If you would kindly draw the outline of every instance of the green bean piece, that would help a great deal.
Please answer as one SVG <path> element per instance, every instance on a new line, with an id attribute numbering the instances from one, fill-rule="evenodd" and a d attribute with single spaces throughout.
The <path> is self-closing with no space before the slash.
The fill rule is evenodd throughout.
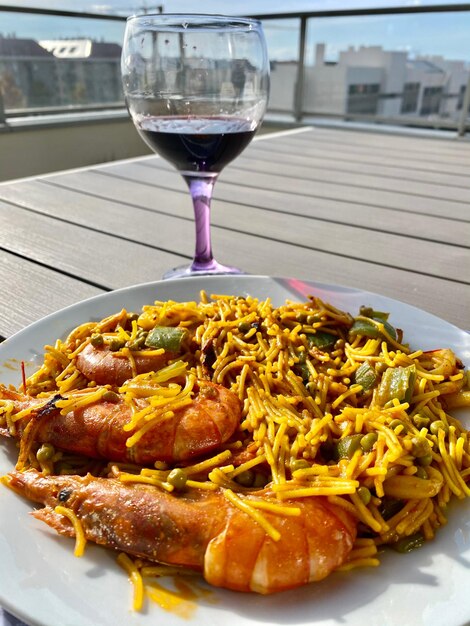
<path id="1" fill-rule="evenodd" d="M 373 388 L 377 384 L 378 376 L 375 370 L 369 363 L 370 362 L 365 361 L 355 372 L 355 383 L 361 385 L 364 391 L 368 391 Z"/>
<path id="2" fill-rule="evenodd" d="M 36 456 L 37 460 L 41 463 L 43 463 L 51 460 L 55 453 L 54 446 L 48 443 L 43 443 L 37 451 Z"/>
<path id="3" fill-rule="evenodd" d="M 344 437 L 337 442 L 337 453 L 339 458 L 347 458 L 351 459 L 354 454 L 354 452 L 360 448 L 360 443 L 363 436 L 362 434 L 357 434 Z"/>
<path id="4" fill-rule="evenodd" d="M 387 321 L 389 317 L 389 313 L 385 312 L 377 311 L 369 307 L 365 306 L 361 306 L 359 311 L 360 315 L 364 317 L 368 317 L 374 319 L 378 319 L 383 321 Z"/>
<path id="5" fill-rule="evenodd" d="M 376 401 L 380 406 L 384 406 L 389 402 L 396 398 L 399 402 L 410 402 L 414 386 L 416 375 L 416 366 L 412 365 L 407 367 L 390 367 L 386 369 L 382 376 L 381 381 L 377 390 Z"/>
<path id="6" fill-rule="evenodd" d="M 382 505 L 380 511 L 383 518 L 386 521 L 391 518 L 396 514 L 402 509 L 404 505 L 403 501 L 392 498 L 384 498 L 382 501 Z"/>
<path id="7" fill-rule="evenodd" d="M 182 490 L 185 486 L 188 478 L 186 474 L 183 469 L 179 468 L 175 468 L 170 471 L 167 478 L 167 482 L 173 486 L 177 490 Z"/>
<path id="8" fill-rule="evenodd" d="M 391 544 L 393 549 L 400 553 L 408 553 L 422 546 L 424 542 L 424 536 L 419 532 L 414 534 L 407 537 L 402 538 L 393 544 Z"/>
<path id="9" fill-rule="evenodd" d="M 254 481 L 255 477 L 255 473 L 253 470 L 249 469 L 239 474 L 239 475 L 235 477 L 235 481 L 242 486 L 246 487 L 250 487 L 253 486 Z"/>
<path id="10" fill-rule="evenodd" d="M 379 436 L 375 433 L 370 432 L 363 436 L 360 440 L 360 445 L 363 451 L 366 452 L 370 452 L 377 441 L 378 437 Z"/>
<path id="11" fill-rule="evenodd" d="M 250 323 L 248 322 L 240 322 L 238 325 L 238 329 L 241 333 L 245 334 L 246 333 L 252 328 Z"/>
<path id="12" fill-rule="evenodd" d="M 310 377 L 310 371 L 306 363 L 301 363 L 299 362 L 295 367 L 295 372 L 302 378 L 302 382 L 305 384 L 309 383 Z"/>
<path id="13" fill-rule="evenodd" d="M 370 490 L 366 487 L 362 486 L 357 489 L 357 494 L 365 505 L 367 506 L 369 503 L 371 499 L 371 494 Z"/>
<path id="14" fill-rule="evenodd" d="M 320 350 L 326 350 L 333 347 L 339 337 L 330 333 L 324 331 L 318 330 L 315 334 L 311 333 L 306 333 L 306 337 L 310 347 L 316 348 Z"/>
<path id="15" fill-rule="evenodd" d="M 188 334 L 186 329 L 178 327 L 173 327 L 155 326 L 148 334 L 145 341 L 145 345 L 150 348 L 158 349 L 162 347 L 165 351 L 177 353 L 181 351 L 183 343 Z"/>

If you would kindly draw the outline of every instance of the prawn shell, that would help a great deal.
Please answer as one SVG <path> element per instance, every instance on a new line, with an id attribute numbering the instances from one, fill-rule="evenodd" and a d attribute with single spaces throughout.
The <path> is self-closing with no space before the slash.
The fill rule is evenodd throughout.
<path id="1" fill-rule="evenodd" d="M 237 396 L 227 389 L 208 381 L 198 381 L 195 387 L 196 396 L 190 404 L 175 410 L 172 417 L 155 423 L 133 446 L 128 447 L 126 443 L 135 431 L 125 431 L 124 426 L 130 422 L 132 415 L 130 407 L 121 399 L 117 402 L 99 401 L 70 411 L 64 415 L 57 409 L 44 420 L 39 427 L 36 436 L 37 441 L 41 443 L 49 443 L 60 449 L 94 458 L 120 462 L 130 462 L 146 465 L 153 464 L 156 460 L 172 462 L 188 460 L 216 449 L 231 437 L 241 421 L 241 404 Z M 18 422 L 18 432 L 20 436 L 28 423 L 26 419 Z M 26 401 L 20 400 L 20 407 L 27 406 Z"/>
<path id="2" fill-rule="evenodd" d="M 144 355 L 135 354 L 133 358 L 135 366 L 135 372 L 128 357 L 112 351 L 107 346 L 101 347 L 96 347 L 89 343 L 76 357 L 76 367 L 88 380 L 93 381 L 99 385 L 104 385 L 121 386 L 127 380 L 138 374 L 159 370 L 168 363 L 168 361 L 176 356 L 175 353 L 168 351 L 162 354 Z"/>
<path id="3" fill-rule="evenodd" d="M 288 517 L 266 513 L 266 519 L 281 532 L 281 540 L 273 541 L 255 520 L 229 502 L 220 490 L 215 491 L 188 489 L 178 496 L 148 485 L 123 483 L 113 478 L 65 476 L 44 476 L 32 469 L 23 473 L 15 471 L 8 475 L 9 486 L 31 500 L 45 504 L 45 508 L 34 512 L 35 517 L 45 522 L 62 534 L 73 536 L 73 526 L 53 509 L 60 503 L 72 510 L 79 519 L 87 539 L 131 555 L 163 563 L 186 567 L 202 572 L 209 584 L 237 591 L 251 591 L 266 594 L 293 588 L 324 578 L 345 561 L 352 547 L 356 533 L 356 521 L 322 496 L 288 501 L 285 506 L 299 506 L 300 516 Z M 266 490 L 248 498 L 261 500 L 272 499 L 272 494 Z"/>
<path id="4" fill-rule="evenodd" d="M 205 556 L 204 575 L 209 584 L 239 591 L 266 594 L 283 591 L 323 579 L 343 563 L 351 550 L 356 536 L 356 523 L 350 516 L 321 496 L 286 502 L 286 506 L 300 507 L 301 515 L 297 517 L 284 517 L 267 513 L 265 517 L 281 534 L 280 541 L 275 541 L 253 520 L 238 510 L 233 510 L 230 519 L 222 533 L 210 542 Z"/>

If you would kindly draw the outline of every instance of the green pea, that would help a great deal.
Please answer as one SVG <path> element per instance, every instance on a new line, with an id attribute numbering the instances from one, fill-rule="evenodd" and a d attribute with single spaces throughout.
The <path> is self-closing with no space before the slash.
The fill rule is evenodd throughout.
<path id="1" fill-rule="evenodd" d="M 360 441 L 360 445 L 363 451 L 367 452 L 371 451 L 376 442 L 377 442 L 378 436 L 376 433 L 368 433 L 362 437 Z"/>
<path id="2" fill-rule="evenodd" d="M 246 322 L 240 322 L 238 325 L 238 330 L 242 333 L 244 334 L 248 332 L 251 328 L 251 327 L 250 323 Z"/>
<path id="3" fill-rule="evenodd" d="M 424 480 L 425 480 L 428 478 L 428 474 L 425 468 L 421 466 L 418 466 L 417 469 L 416 473 L 413 475 L 415 476 Z"/>
<path id="4" fill-rule="evenodd" d="M 103 345 L 104 343 L 104 339 L 102 335 L 100 334 L 93 334 L 90 339 L 90 343 L 95 347 L 99 347 Z"/>
<path id="5" fill-rule="evenodd" d="M 420 429 L 424 427 L 426 428 L 429 426 L 430 420 L 430 419 L 426 417 L 419 414 L 413 416 L 412 421 L 416 428 Z"/>
<path id="6" fill-rule="evenodd" d="M 36 453 L 37 460 L 41 463 L 47 462 L 47 461 L 51 460 L 55 453 L 55 449 L 52 445 L 48 443 L 43 443 Z"/>
<path id="7" fill-rule="evenodd" d="M 235 481 L 242 486 L 246 487 L 250 487 L 254 485 L 253 484 L 255 478 L 255 474 L 253 470 L 248 469 L 241 473 L 237 476 L 235 477 Z"/>
<path id="8" fill-rule="evenodd" d="M 115 337 L 114 337 L 109 340 L 108 345 L 111 351 L 118 351 L 122 349 L 124 347 L 125 343 L 122 339 Z"/>
<path id="9" fill-rule="evenodd" d="M 264 474 L 260 472 L 256 472 L 252 487 L 257 488 L 261 488 L 266 486 L 266 485 L 269 481 L 268 477 Z"/>
<path id="10" fill-rule="evenodd" d="M 415 457 L 420 458 L 425 456 L 431 453 L 431 448 L 429 442 L 423 437 L 412 437 L 412 453 Z"/>
<path id="11" fill-rule="evenodd" d="M 181 490 L 185 487 L 187 480 L 187 476 L 183 469 L 179 468 L 175 468 L 170 471 L 167 478 L 167 482 L 173 486 L 177 490 Z"/>
<path id="12" fill-rule="evenodd" d="M 109 402 L 115 403 L 119 402 L 120 398 L 119 394 L 111 390 L 107 390 L 103 395 L 102 398 L 104 401 Z"/>
<path id="13" fill-rule="evenodd" d="M 403 427 L 401 431 L 401 433 L 405 434 L 407 431 L 406 425 L 405 425 L 403 421 L 398 419 L 394 419 L 390 424 L 390 428 L 393 430 L 395 430 L 400 426 L 402 426 Z"/>
<path id="14" fill-rule="evenodd" d="M 369 503 L 371 499 L 371 494 L 370 490 L 366 487 L 362 486 L 357 489 L 357 494 L 365 505 L 367 506 Z"/>
<path id="15" fill-rule="evenodd" d="M 393 549 L 401 553 L 407 553 L 422 546 L 424 542 L 424 536 L 419 532 L 412 535 L 403 538 L 392 544 Z"/>
<path id="16" fill-rule="evenodd" d="M 292 473 L 298 470 L 305 469 L 311 466 L 311 464 L 305 459 L 296 459 L 290 464 L 290 468 Z"/>
<path id="17" fill-rule="evenodd" d="M 132 341 L 127 342 L 127 347 L 132 351 L 141 350 L 144 348 L 147 334 L 140 334 L 138 333 L 135 339 Z"/>
<path id="18" fill-rule="evenodd" d="M 443 430 L 447 435 L 448 431 L 448 427 L 444 422 L 440 420 L 437 420 L 432 422 L 430 426 L 430 430 L 432 434 L 437 436 L 440 430 Z"/>
<path id="19" fill-rule="evenodd" d="M 420 466 L 424 467 L 428 466 L 432 463 L 433 459 L 432 453 L 430 451 L 429 453 L 423 456 L 416 458 L 416 463 Z"/>

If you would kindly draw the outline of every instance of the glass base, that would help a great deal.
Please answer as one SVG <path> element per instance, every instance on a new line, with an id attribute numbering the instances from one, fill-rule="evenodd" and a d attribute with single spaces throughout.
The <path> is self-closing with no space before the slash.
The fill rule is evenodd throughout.
<path id="1" fill-rule="evenodd" d="M 194 263 L 188 266 L 180 266 L 167 271 L 162 276 L 163 280 L 199 276 L 222 275 L 242 275 L 247 273 L 236 267 L 225 266 L 213 260 L 207 267 L 199 267 Z"/>

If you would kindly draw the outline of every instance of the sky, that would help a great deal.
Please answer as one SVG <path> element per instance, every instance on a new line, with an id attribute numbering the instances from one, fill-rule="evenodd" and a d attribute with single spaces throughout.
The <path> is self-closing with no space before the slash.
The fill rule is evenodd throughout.
<path id="1" fill-rule="evenodd" d="M 335 60 L 340 50 L 352 45 L 380 45 L 387 50 L 406 50 L 411 56 L 422 55 L 441 55 L 448 59 L 470 61 L 470 12 L 384 16 L 318 18 L 309 22 L 307 34 L 307 63 L 313 62 L 315 43 L 326 43 L 326 60 Z M 17 37 L 29 37 L 37 39 L 47 39 L 65 37 L 91 37 L 95 39 L 122 43 L 125 22 L 28 15 L 2 12 L 0 16 L 0 32 L 4 37 L 14 33 Z M 204 12 L 246 15 L 269 13 L 379 7 L 428 6 L 451 3 L 444 0 L 287 0 L 204 0 Z M 2 0 L 2 5 L 94 12 L 126 16 L 143 10 L 154 11 L 161 2 L 164 12 L 200 12 L 202 0 L 110 0 Z M 290 20 L 265 20 L 264 25 L 271 59 L 282 60 L 296 59 L 299 35 L 298 19 Z M 465 0 L 454 0 L 452 4 L 465 4 Z"/>
<path id="2" fill-rule="evenodd" d="M 465 4 L 467 0 L 287 0 L 204 0 L 203 11 L 207 13 L 220 13 L 246 15 L 260 13 L 267 13 L 328 10 L 351 8 L 407 6 L 427 6 L 443 4 Z M 201 12 L 201 0 L 73 0 L 7 0 L 0 3 L 4 5 L 17 6 L 27 6 L 45 8 L 110 13 L 118 13 L 127 15 L 142 7 L 152 9 L 162 4 L 165 12 Z"/>

